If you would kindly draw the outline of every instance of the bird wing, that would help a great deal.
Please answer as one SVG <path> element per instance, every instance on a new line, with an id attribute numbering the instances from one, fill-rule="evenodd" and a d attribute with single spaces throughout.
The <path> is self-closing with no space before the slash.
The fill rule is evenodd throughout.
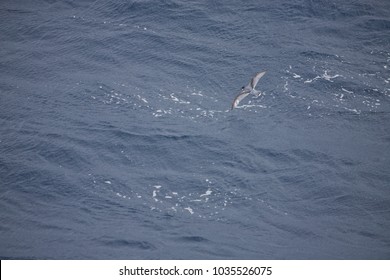
<path id="1" fill-rule="evenodd" d="M 260 72 L 256 73 L 256 74 L 252 79 L 249 85 L 250 85 L 253 90 L 256 86 L 261 77 L 263 77 L 266 72 L 264 71 L 265 72 Z"/>
<path id="2" fill-rule="evenodd" d="M 240 101 L 244 99 L 244 98 L 250 94 L 250 91 L 246 90 L 243 91 L 239 93 L 233 101 L 231 109 L 232 110 L 237 107 Z"/>

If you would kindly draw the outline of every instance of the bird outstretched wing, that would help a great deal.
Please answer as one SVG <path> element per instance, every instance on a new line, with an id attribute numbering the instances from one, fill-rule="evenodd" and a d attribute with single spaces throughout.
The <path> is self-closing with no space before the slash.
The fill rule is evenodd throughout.
<path id="1" fill-rule="evenodd" d="M 265 70 L 264 72 L 260 72 L 256 73 L 256 74 L 252 79 L 249 85 L 250 85 L 253 90 L 255 88 L 257 84 L 261 77 L 262 78 L 266 72 Z"/>
<path id="2" fill-rule="evenodd" d="M 232 110 L 237 107 L 240 101 L 244 99 L 244 98 L 250 94 L 250 90 L 244 90 L 240 92 L 233 101 L 231 109 Z"/>

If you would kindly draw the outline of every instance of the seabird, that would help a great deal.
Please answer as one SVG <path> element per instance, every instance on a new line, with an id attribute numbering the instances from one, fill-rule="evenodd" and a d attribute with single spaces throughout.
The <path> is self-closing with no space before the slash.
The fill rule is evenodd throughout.
<path id="1" fill-rule="evenodd" d="M 240 92 L 233 101 L 231 108 L 231 110 L 232 110 L 238 106 L 239 102 L 245 98 L 247 96 L 252 93 L 253 94 L 258 94 L 259 92 L 255 90 L 255 88 L 257 84 L 260 79 L 266 73 L 265 71 L 263 72 L 259 72 L 253 77 L 248 85 L 244 87 L 244 85 L 242 88 Z"/>

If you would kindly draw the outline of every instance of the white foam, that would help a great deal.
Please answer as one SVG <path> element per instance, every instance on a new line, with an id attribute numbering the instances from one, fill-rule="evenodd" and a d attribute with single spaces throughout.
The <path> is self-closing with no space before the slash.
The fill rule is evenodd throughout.
<path id="1" fill-rule="evenodd" d="M 345 110 L 358 114 L 362 113 L 361 112 L 360 110 L 348 108 L 347 107 L 343 107 Z"/>
<path id="2" fill-rule="evenodd" d="M 325 70 L 325 72 L 321 77 L 328 81 L 330 81 L 335 78 L 340 77 L 342 76 L 338 74 L 332 76 L 328 74 L 327 70 Z"/>
<path id="3" fill-rule="evenodd" d="M 264 105 L 249 105 L 251 104 L 247 105 L 238 106 L 235 108 L 244 108 L 244 109 L 253 107 L 266 108 L 268 107 Z"/>
<path id="4" fill-rule="evenodd" d="M 195 92 L 191 93 L 191 95 L 198 96 L 203 96 L 203 94 L 201 94 L 201 91 L 197 91 L 199 92 Z"/>
<path id="5" fill-rule="evenodd" d="M 208 189 L 205 193 L 200 195 L 200 197 L 207 196 L 211 195 L 212 193 L 211 189 Z"/>
<path id="6" fill-rule="evenodd" d="M 301 76 L 295 73 L 293 73 L 293 78 L 298 79 L 296 78 L 301 78 Z"/>
<path id="7" fill-rule="evenodd" d="M 144 103 L 148 103 L 148 101 L 144 98 L 139 95 L 137 95 L 138 99 L 144 102 Z"/>
<path id="8" fill-rule="evenodd" d="M 194 212 L 192 208 L 188 207 L 184 208 L 184 209 L 190 212 L 190 214 L 194 214 Z"/>
<path id="9" fill-rule="evenodd" d="M 342 90 L 343 91 L 350 94 L 353 94 L 353 92 L 345 89 L 346 88 L 341 88 Z"/>
<path id="10" fill-rule="evenodd" d="M 284 92 L 287 92 L 289 90 L 288 87 L 288 82 L 286 79 L 284 86 Z"/>
<path id="11" fill-rule="evenodd" d="M 190 102 L 188 101 L 183 100 L 178 98 L 173 94 L 175 93 L 171 93 L 170 96 L 173 101 L 181 104 L 190 104 Z"/>
<path id="12" fill-rule="evenodd" d="M 154 190 L 153 191 L 152 196 L 154 200 L 154 201 L 158 202 L 159 200 L 155 197 L 157 197 L 158 189 Z"/>
<path id="13" fill-rule="evenodd" d="M 321 76 L 316 76 L 315 78 L 306 80 L 306 81 L 303 82 L 305 83 L 311 83 L 316 80 L 321 78 Z"/>
<path id="14" fill-rule="evenodd" d="M 304 83 L 312 83 L 312 82 L 317 80 L 319 79 L 323 79 L 328 81 L 333 82 L 332 79 L 339 77 L 342 77 L 342 75 L 337 74 L 333 75 L 333 76 L 328 74 L 328 70 L 325 70 L 323 74 L 320 76 L 318 75 L 315 77 L 314 78 L 305 80 Z"/>

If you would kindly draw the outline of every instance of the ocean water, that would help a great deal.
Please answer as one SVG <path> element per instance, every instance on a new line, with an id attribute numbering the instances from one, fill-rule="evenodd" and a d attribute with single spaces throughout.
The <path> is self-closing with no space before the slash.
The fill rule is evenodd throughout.
<path id="1" fill-rule="evenodd" d="M 323 1 L 286 0 L 264 1 L 126 1 L 122 0 L 70 1 L 21 1 L 2 0 L 0 7 L 0 258 L 6 259 L 390 259 L 390 2 L 385 0 Z M 239 108 L 230 111 L 231 101 L 256 72 L 267 70 L 257 87 L 262 93 L 259 97 L 249 96 L 241 102 Z"/>

